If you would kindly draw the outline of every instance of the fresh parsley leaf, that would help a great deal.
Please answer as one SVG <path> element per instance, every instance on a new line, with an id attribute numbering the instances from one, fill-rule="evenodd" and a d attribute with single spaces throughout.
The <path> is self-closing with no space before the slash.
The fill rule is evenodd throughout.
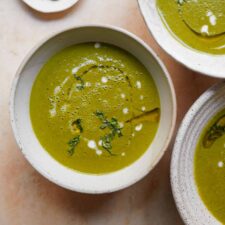
<path id="1" fill-rule="evenodd" d="M 68 151 L 68 155 L 71 156 L 74 154 L 76 146 L 79 144 L 80 140 L 80 135 L 79 135 L 75 137 L 70 140 L 69 141 L 68 143 L 69 147 Z"/>
<path id="2" fill-rule="evenodd" d="M 103 112 L 97 110 L 95 113 L 95 114 L 103 123 L 106 119 L 106 118 Z"/>
<path id="3" fill-rule="evenodd" d="M 111 132 L 100 138 L 102 141 L 102 147 L 106 150 L 112 155 L 114 154 L 111 151 L 112 147 L 112 143 L 113 139 L 117 136 L 120 137 L 123 135 L 122 132 L 122 128 L 121 128 L 117 119 L 113 117 L 110 120 L 106 118 L 106 117 L 103 112 L 99 111 L 96 111 L 95 114 L 99 119 L 102 123 L 100 126 L 100 129 L 104 129 L 108 128 L 110 131 Z"/>

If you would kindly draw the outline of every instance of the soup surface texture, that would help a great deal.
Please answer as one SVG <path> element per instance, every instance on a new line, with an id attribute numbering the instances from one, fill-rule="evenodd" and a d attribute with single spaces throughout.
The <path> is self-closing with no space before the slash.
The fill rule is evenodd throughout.
<path id="1" fill-rule="evenodd" d="M 112 172 L 123 168 L 129 165 L 139 158 L 148 148 L 155 136 L 158 126 L 160 114 L 160 103 L 158 93 L 152 77 L 142 64 L 134 57 L 127 52 L 115 46 L 102 43 L 85 43 L 66 48 L 49 59 L 38 74 L 32 89 L 30 100 L 30 113 L 33 129 L 40 143 L 52 157 L 65 166 L 81 172 L 99 174 Z"/>
<path id="2" fill-rule="evenodd" d="M 198 189 L 200 195 L 206 206 L 218 220 L 225 224 L 225 167 L 225 110 L 216 115 L 209 123 L 204 129 L 200 137 L 197 147 L 195 155 L 195 163 L 194 161 L 195 169 L 195 179 Z"/>
<path id="3" fill-rule="evenodd" d="M 158 9 L 161 17 L 166 26 L 175 37 L 185 45 L 200 51 L 213 54 L 225 54 L 225 0 L 160 0 L 156 0 Z"/>

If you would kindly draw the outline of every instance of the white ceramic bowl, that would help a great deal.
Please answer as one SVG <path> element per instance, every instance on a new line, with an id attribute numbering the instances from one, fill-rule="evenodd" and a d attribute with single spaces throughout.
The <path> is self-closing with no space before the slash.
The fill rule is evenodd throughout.
<path id="1" fill-rule="evenodd" d="M 29 6 L 37 11 L 44 13 L 54 13 L 63 11 L 70 8 L 76 3 L 79 1 L 77 0 L 21 0 Z"/>
<path id="2" fill-rule="evenodd" d="M 10 106 L 12 126 L 16 140 L 21 150 L 29 162 L 45 177 L 59 185 L 72 190 L 88 193 L 103 193 L 115 191 L 126 187 L 136 182 L 145 176 L 156 164 L 160 160 L 168 145 L 172 135 L 174 128 L 176 116 L 176 101 L 173 86 L 167 71 L 153 51 L 141 40 L 132 34 L 124 30 L 118 28 L 107 26 L 99 26 L 91 25 L 72 28 L 53 35 L 40 43 L 29 53 L 18 70 L 12 86 L 12 90 Z M 128 51 L 139 59 L 151 73 L 158 89 L 161 102 L 161 115 L 160 124 L 155 139 L 143 156 L 131 165 L 121 170 L 112 173 L 101 175 L 92 175 L 77 172 L 66 167 L 59 163 L 48 154 L 39 143 L 33 131 L 30 119 L 29 108 L 30 95 L 33 83 L 39 71 L 45 62 L 53 55 L 60 50 L 77 43 L 90 42 L 104 42 L 116 45 Z"/>
<path id="3" fill-rule="evenodd" d="M 221 78 L 225 78 L 225 55 L 214 55 L 201 52 L 187 47 L 174 37 L 174 35 L 167 29 L 162 20 L 157 9 L 157 5 L 156 4 L 157 0 L 138 0 L 141 11 L 146 23 L 154 38 L 161 47 L 171 56 L 176 60 L 181 63 L 185 66 L 197 72 L 199 72 L 209 76 Z"/>
<path id="4" fill-rule="evenodd" d="M 214 218 L 203 203 L 198 193 L 194 178 L 194 156 L 197 142 L 204 126 L 207 124 L 210 119 L 220 111 L 225 108 L 225 81 L 214 86 L 208 90 L 195 102 L 186 115 L 179 129 L 176 139 L 172 155 L 171 168 L 171 181 L 174 198 L 179 211 L 184 221 L 188 225 L 216 225 L 221 223 Z"/>

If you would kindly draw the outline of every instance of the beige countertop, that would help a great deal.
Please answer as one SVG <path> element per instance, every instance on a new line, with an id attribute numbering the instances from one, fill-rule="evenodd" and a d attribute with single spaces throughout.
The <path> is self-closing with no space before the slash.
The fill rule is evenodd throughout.
<path id="1" fill-rule="evenodd" d="M 162 159 L 156 167 L 146 178 L 134 185 L 124 190 L 115 193 L 104 195 L 88 195 L 72 192 L 59 187 L 45 179 L 35 171 L 25 159 L 19 150 L 15 142 L 10 125 L 8 105 L 10 92 L 10 86 L 16 70 L 27 52 L 40 40 L 53 32 L 69 26 L 89 23 L 110 24 L 125 28 L 140 37 L 155 50 L 166 65 L 170 73 L 176 90 L 178 105 L 178 111 L 177 128 L 187 110 L 199 95 L 218 80 L 206 77 L 191 71 L 176 62 L 159 48 L 148 31 L 140 12 L 136 0 L 80 0 L 76 6 L 64 13 L 54 14 L 49 16 L 37 13 L 25 6 L 21 0 L 0 0 L 0 26 L 1 30 L 0 43 L 0 158 L 0 225 L 106 225 L 183 225 L 173 201 L 169 179 L 169 167 L 173 141 Z"/>

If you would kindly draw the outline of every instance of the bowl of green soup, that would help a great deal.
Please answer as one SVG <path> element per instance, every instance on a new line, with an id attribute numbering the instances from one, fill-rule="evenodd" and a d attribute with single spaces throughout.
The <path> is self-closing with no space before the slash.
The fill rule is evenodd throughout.
<path id="1" fill-rule="evenodd" d="M 27 159 L 37 171 L 56 184 L 71 190 L 88 193 L 103 193 L 115 191 L 126 187 L 136 182 L 146 175 L 156 164 L 162 156 L 168 145 L 174 128 L 176 113 L 176 104 L 174 90 L 169 76 L 164 66 L 148 46 L 138 38 L 125 30 L 113 27 L 92 25 L 72 28 L 53 35 L 43 41 L 29 53 L 18 70 L 13 85 L 10 105 L 12 125 L 16 139 L 21 150 Z"/>
<path id="2" fill-rule="evenodd" d="M 151 33 L 159 45 L 170 55 L 179 62 L 193 70 L 210 76 L 224 78 L 225 76 L 225 2 L 220 0 L 152 0 L 154 1 L 139 0 L 140 8 Z"/>
<path id="3" fill-rule="evenodd" d="M 208 90 L 195 102 L 186 115 L 182 123 L 177 136 L 172 156 L 171 169 L 171 178 L 172 188 L 175 200 L 180 213 L 186 224 L 194 225 L 198 225 L 202 224 L 206 225 L 225 224 L 225 199 L 224 195 L 225 187 L 225 109 L 225 81 L 214 86 Z"/>

